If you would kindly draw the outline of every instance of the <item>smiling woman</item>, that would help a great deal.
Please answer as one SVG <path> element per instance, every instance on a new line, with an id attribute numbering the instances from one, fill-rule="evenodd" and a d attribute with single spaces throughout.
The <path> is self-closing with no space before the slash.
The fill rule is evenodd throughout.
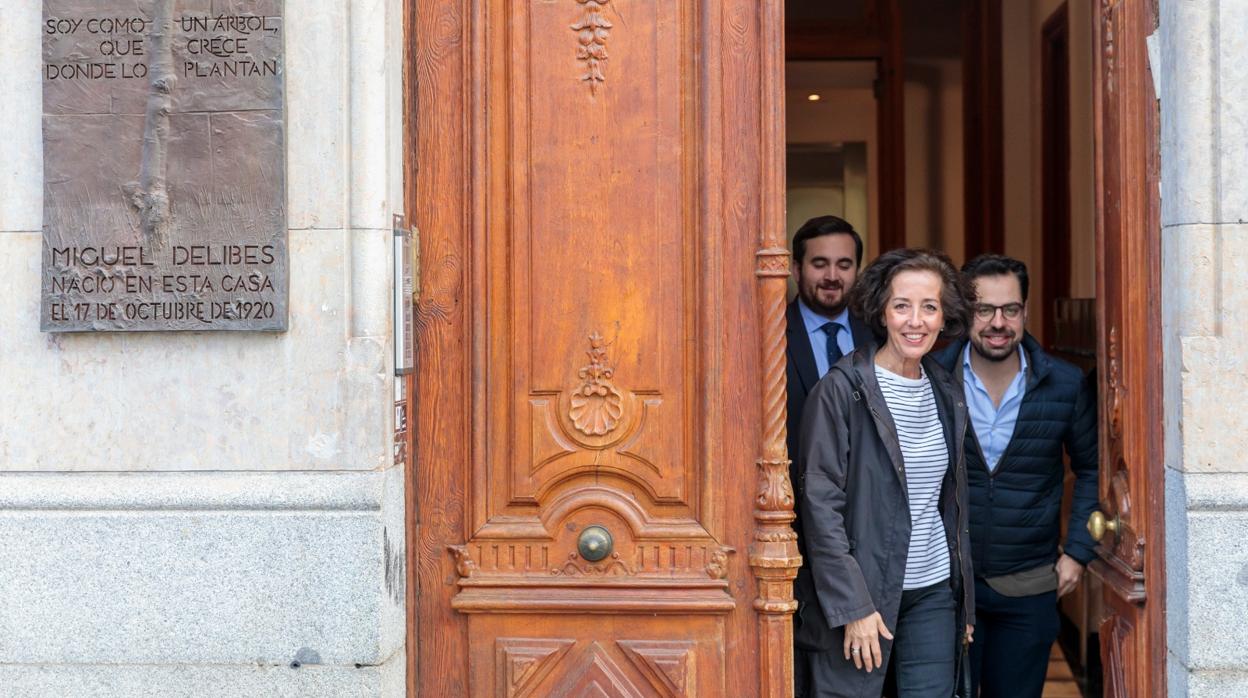
<path id="1" fill-rule="evenodd" d="M 935 272 L 920 270 L 909 270 L 898 273 L 892 280 L 890 297 L 884 309 L 883 323 L 887 331 L 887 338 L 876 358 L 877 365 L 898 375 L 911 379 L 919 379 L 921 375 L 919 362 L 931 349 L 939 332 L 943 329 L 944 315 L 941 304 L 941 279 Z"/>
<path id="2" fill-rule="evenodd" d="M 850 295 L 850 304 L 880 339 L 880 348 L 862 347 L 836 364 L 808 397 L 797 456 L 806 565 L 801 570 L 794 590 L 800 602 L 795 642 L 804 649 L 797 679 L 801 695 L 820 695 L 831 685 L 850 695 L 880 695 L 886 667 L 895 675 L 898 696 L 953 695 L 974 621 L 967 519 L 963 442 L 968 416 L 952 377 L 927 356 L 939 335 L 961 336 L 968 326 L 970 314 L 965 285 L 944 254 L 903 248 L 886 253 L 865 269 Z"/>
<path id="3" fill-rule="evenodd" d="M 927 250 L 903 249 L 889 252 L 882 255 L 864 270 L 850 300 L 854 309 L 868 324 L 879 340 L 884 341 L 888 335 L 885 313 L 893 297 L 898 276 L 908 272 L 922 272 L 936 276 L 940 280 L 939 305 L 944 316 L 942 330 L 946 337 L 959 337 L 970 328 L 971 304 L 975 297 L 974 289 L 967 284 L 956 271 L 945 253 Z"/>

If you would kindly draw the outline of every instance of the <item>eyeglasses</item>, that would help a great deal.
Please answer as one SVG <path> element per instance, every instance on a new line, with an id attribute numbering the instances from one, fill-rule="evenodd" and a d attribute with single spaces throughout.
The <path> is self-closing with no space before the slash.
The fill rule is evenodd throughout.
<path id="1" fill-rule="evenodd" d="M 1020 303 L 1008 303 L 1003 305 L 977 304 L 974 307 L 974 314 L 976 318 L 982 321 L 990 320 L 995 317 L 997 311 L 1000 310 L 1004 318 L 1012 320 L 1020 316 L 1024 306 Z"/>

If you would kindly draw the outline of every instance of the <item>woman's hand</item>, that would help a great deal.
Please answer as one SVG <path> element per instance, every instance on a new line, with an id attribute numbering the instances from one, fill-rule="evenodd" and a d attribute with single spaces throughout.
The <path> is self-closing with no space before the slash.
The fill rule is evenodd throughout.
<path id="1" fill-rule="evenodd" d="M 878 610 L 863 618 L 849 623 L 845 626 L 844 653 L 845 660 L 852 659 L 858 669 L 866 669 L 869 674 L 874 668 L 882 667 L 882 654 L 879 641 L 880 636 L 892 641 L 893 636 L 887 628 Z"/>
<path id="2" fill-rule="evenodd" d="M 973 638 L 974 626 L 970 624 L 966 625 L 965 637 L 965 641 L 967 645 L 973 643 Z"/>

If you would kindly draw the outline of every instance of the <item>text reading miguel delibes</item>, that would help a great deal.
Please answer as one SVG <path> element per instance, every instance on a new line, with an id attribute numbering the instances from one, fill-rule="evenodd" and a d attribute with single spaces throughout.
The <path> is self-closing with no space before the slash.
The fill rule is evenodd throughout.
<path id="1" fill-rule="evenodd" d="M 250 300 L 204 301 L 195 296 L 216 291 L 258 294 L 276 291 L 266 268 L 275 263 L 276 248 L 267 245 L 174 245 L 169 250 L 173 267 L 195 267 L 191 273 L 143 274 L 141 269 L 156 266 L 150 250 L 143 246 L 73 247 L 51 248 L 51 267 L 63 269 L 92 270 L 100 273 L 73 273 L 51 277 L 52 293 L 91 296 L 105 296 L 117 293 L 131 295 L 172 294 L 175 300 L 149 300 L 53 302 L 49 308 L 53 322 L 128 320 L 167 321 L 198 321 L 209 325 L 216 320 L 272 320 L 276 311 L 274 304 L 260 297 Z M 224 269 L 223 273 L 201 272 L 202 267 Z"/>
<path id="2" fill-rule="evenodd" d="M 251 55 L 257 35 L 277 35 L 280 23 L 274 18 L 251 15 L 224 15 L 208 16 L 182 15 L 173 22 L 173 30 L 189 36 L 179 37 L 185 59 L 176 68 L 182 77 L 257 77 L 277 75 L 279 61 L 274 58 L 257 59 Z M 151 20 L 141 16 L 128 17 L 48 18 L 44 30 L 47 35 L 85 37 L 96 42 L 98 54 L 93 60 L 45 64 L 45 77 L 49 80 L 98 79 L 140 79 L 148 76 L 146 34 L 154 27 Z"/>

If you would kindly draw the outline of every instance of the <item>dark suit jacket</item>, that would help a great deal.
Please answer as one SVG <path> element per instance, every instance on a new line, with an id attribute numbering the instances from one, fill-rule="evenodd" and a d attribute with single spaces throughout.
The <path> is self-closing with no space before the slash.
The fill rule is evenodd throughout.
<path id="1" fill-rule="evenodd" d="M 790 461 L 795 460 L 802 415 L 806 399 L 820 378 L 801 311 L 796 299 L 788 304 L 786 315 L 787 327 L 786 331 L 787 431 L 787 442 Z M 855 349 L 873 345 L 877 342 L 868 327 L 856 317 L 850 314 L 850 327 Z M 791 477 L 795 474 L 792 464 L 790 470 Z"/>
<path id="2" fill-rule="evenodd" d="M 803 412 L 807 397 L 820 380 L 817 366 L 801 311 L 796 299 L 789 303 L 786 313 L 786 361 L 787 407 L 786 423 L 790 478 L 796 493 L 798 481 L 797 457 L 799 436 Z M 855 349 L 874 347 L 877 343 L 869 328 L 851 313 L 849 317 L 851 334 Z M 802 533 L 801 502 L 795 498 L 795 513 L 797 517 L 792 524 L 799 537 L 799 549 L 806 560 Z"/>

